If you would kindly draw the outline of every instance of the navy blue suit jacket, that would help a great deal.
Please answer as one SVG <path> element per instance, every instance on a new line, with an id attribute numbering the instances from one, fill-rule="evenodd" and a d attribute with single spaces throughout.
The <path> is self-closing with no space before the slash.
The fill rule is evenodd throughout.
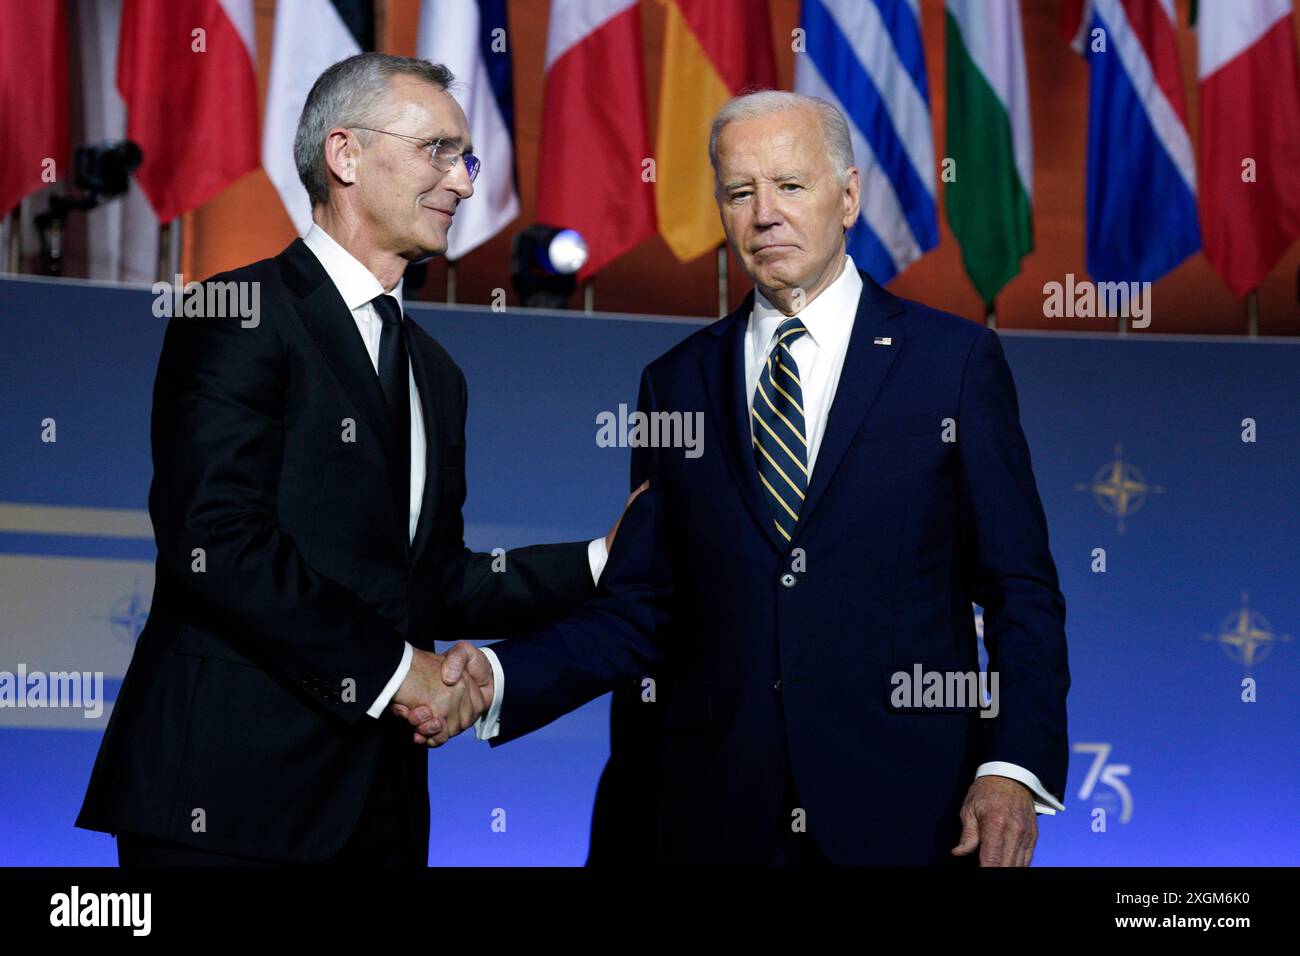
<path id="1" fill-rule="evenodd" d="M 862 273 L 863 287 L 846 357 L 793 541 L 786 542 L 776 529 L 754 465 L 742 353 L 753 293 L 736 312 L 689 337 L 644 370 L 641 410 L 704 414 L 704 454 L 691 459 L 681 448 L 639 448 L 633 470 L 653 483 L 626 513 L 594 600 L 539 634 L 494 645 L 506 676 L 498 744 L 529 732 L 631 679 L 655 673 L 653 703 L 663 731 L 657 760 L 658 810 L 658 860 L 673 863 L 764 863 L 770 858 L 779 826 L 790 826 L 780 802 L 788 772 L 793 777 L 809 831 L 831 863 L 850 864 L 945 864 L 960 833 L 958 811 L 979 763 L 1001 759 L 1029 768 L 1058 798 L 1063 794 L 1068 756 L 1065 701 L 1069 683 L 1062 599 L 1010 374 L 996 333 L 971 322 L 891 295 Z M 894 672 L 979 670 L 972 602 L 983 608 L 990 669 L 999 673 L 999 715 L 987 720 L 971 710 L 896 710 L 889 701 Z M 955 440 L 944 440 L 947 419 L 955 421 Z"/>

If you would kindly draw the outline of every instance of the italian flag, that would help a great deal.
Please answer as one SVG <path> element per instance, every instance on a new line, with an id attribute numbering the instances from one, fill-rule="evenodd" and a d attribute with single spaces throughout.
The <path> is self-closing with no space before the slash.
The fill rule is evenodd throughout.
<path id="1" fill-rule="evenodd" d="M 1204 252 L 1212 266 L 1239 298 L 1256 288 L 1300 233 L 1300 86 L 1290 0 L 1200 0 L 1197 25 L 1200 123 L 1198 166 Z"/>
<path id="2" fill-rule="evenodd" d="M 964 267 L 984 302 L 990 309 L 999 290 L 1020 271 L 1021 259 L 1033 249 L 1032 210 L 1032 145 L 1024 51 L 1019 0 L 946 0 L 947 46 L 947 156 L 956 162 L 944 165 L 945 195 L 948 221 L 961 246 Z"/>

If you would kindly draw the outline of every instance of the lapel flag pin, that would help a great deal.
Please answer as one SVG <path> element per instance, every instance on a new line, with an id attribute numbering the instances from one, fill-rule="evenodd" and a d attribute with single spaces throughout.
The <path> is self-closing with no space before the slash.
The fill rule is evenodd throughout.
<path id="1" fill-rule="evenodd" d="M 888 346 L 892 345 L 892 337 L 874 337 L 874 345 L 879 345 Z"/>

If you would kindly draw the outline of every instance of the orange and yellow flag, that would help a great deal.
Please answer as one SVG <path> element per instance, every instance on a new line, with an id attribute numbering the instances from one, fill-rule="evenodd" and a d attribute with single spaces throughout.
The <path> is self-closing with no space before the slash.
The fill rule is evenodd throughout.
<path id="1" fill-rule="evenodd" d="M 666 19 L 656 153 L 656 206 L 660 233 L 680 262 L 690 261 L 717 247 L 725 240 L 714 199 L 714 180 L 706 151 L 712 118 L 727 100 L 746 89 L 773 88 L 777 81 L 767 0 L 666 0 Z"/>

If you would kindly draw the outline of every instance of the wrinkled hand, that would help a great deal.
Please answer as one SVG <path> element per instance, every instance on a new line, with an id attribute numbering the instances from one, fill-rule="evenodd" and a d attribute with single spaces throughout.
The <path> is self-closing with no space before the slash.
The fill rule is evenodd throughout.
<path id="1" fill-rule="evenodd" d="M 414 737 L 416 742 L 436 747 L 465 729 L 490 709 L 494 693 L 494 684 L 491 664 L 479 648 L 467 641 L 459 641 L 446 656 L 440 658 L 440 667 L 437 676 L 446 688 L 467 687 L 469 692 L 481 705 L 467 722 L 456 725 L 449 724 L 446 713 L 422 701 L 416 701 L 408 706 L 403 702 L 396 702 L 391 709 L 396 715 L 405 719 L 415 728 Z"/>
<path id="2" fill-rule="evenodd" d="M 482 689 L 468 674 L 462 677 L 459 671 L 464 665 L 460 664 L 454 679 L 447 680 L 446 658 L 433 652 L 415 650 L 410 669 L 394 697 L 390 709 L 398 717 L 406 720 L 413 709 L 428 714 L 428 720 L 437 722 L 428 734 L 413 734 L 415 742 L 437 748 L 469 726 L 490 707 L 490 695 L 485 699 Z"/>
<path id="3" fill-rule="evenodd" d="M 1036 813 L 1030 789 L 1018 781 L 997 775 L 987 775 L 976 778 L 969 789 L 959 815 L 962 822 L 960 843 L 950 851 L 956 856 L 969 855 L 978 845 L 980 866 L 1027 867 L 1030 863 L 1037 837 Z"/>
<path id="4" fill-rule="evenodd" d="M 625 504 L 624 510 L 605 537 L 605 544 L 607 553 L 611 550 L 620 524 L 623 516 L 634 500 L 644 491 L 649 487 L 649 481 L 646 480 L 630 494 Z"/>

